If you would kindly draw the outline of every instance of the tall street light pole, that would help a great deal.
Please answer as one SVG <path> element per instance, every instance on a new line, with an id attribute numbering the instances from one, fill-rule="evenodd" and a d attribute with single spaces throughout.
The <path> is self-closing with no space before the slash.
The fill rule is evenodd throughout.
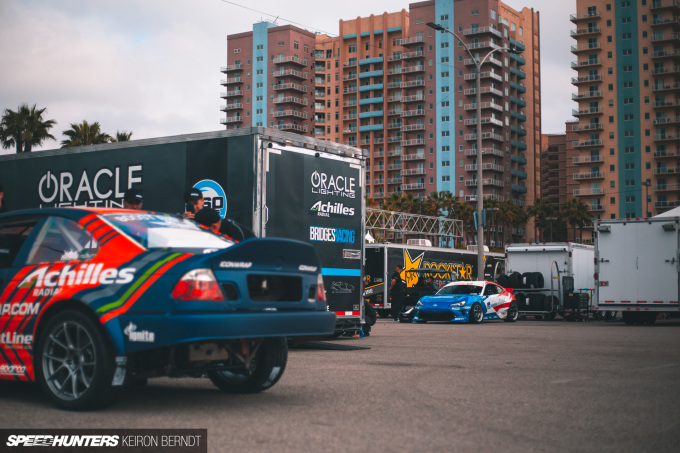
<path id="1" fill-rule="evenodd" d="M 503 51 L 515 53 L 515 51 L 511 49 L 500 47 L 492 50 L 480 60 L 474 56 L 467 44 L 455 33 L 447 28 L 439 24 L 428 22 L 427 25 L 433 29 L 453 35 L 462 45 L 466 51 L 470 56 L 476 67 L 475 79 L 476 87 L 476 116 L 477 132 L 476 136 L 477 148 L 477 163 L 476 167 L 477 183 L 477 230 L 478 234 L 477 239 L 477 273 L 479 282 L 485 280 L 484 267 L 484 227 L 482 222 L 483 206 L 482 162 L 482 135 L 481 130 L 482 126 L 481 119 L 482 112 L 481 105 L 481 67 L 495 51 Z"/>

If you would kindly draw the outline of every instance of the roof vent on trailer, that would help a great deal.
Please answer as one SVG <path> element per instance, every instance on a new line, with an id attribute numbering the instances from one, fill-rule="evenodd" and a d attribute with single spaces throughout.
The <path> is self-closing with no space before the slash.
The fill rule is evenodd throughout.
<path id="1" fill-rule="evenodd" d="M 606 233 L 610 233 L 611 231 L 611 226 L 609 225 L 599 225 L 597 229 L 598 229 L 599 232 Z"/>
<path id="2" fill-rule="evenodd" d="M 431 241 L 427 239 L 408 239 L 407 241 L 407 245 L 420 246 L 424 246 L 431 247 L 432 245 Z"/>
<path id="3" fill-rule="evenodd" d="M 669 231 L 675 231 L 676 227 L 676 224 L 674 223 L 663 223 L 662 226 L 663 230 L 668 232 Z"/>

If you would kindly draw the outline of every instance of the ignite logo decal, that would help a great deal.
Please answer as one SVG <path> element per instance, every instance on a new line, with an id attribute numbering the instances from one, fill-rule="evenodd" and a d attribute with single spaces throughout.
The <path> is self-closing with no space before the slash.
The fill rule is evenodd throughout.
<path id="1" fill-rule="evenodd" d="M 355 214 L 355 209 L 350 207 L 346 207 L 343 203 L 339 202 L 334 203 L 318 201 L 310 208 L 310 212 L 320 217 L 352 216 Z"/>
<path id="2" fill-rule="evenodd" d="M 203 193 L 204 201 L 204 206 L 214 209 L 219 212 L 220 218 L 225 218 L 227 211 L 227 200 L 226 193 L 220 184 L 212 180 L 205 179 L 198 182 L 193 187 L 199 190 Z"/>
<path id="3" fill-rule="evenodd" d="M 330 175 L 316 171 L 311 175 L 312 193 L 323 195 L 329 195 L 348 198 L 356 198 L 356 193 L 355 189 L 356 183 L 356 179 L 351 177 Z"/>
<path id="4" fill-rule="evenodd" d="M 138 326 L 131 322 L 123 331 L 128 338 L 129 342 L 138 342 L 151 343 L 155 342 L 155 333 L 150 331 L 144 330 L 137 331 L 137 327 Z"/>

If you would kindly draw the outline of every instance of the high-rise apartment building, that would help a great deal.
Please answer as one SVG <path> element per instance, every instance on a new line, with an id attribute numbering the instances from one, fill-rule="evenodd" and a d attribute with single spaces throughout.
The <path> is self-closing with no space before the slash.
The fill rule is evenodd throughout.
<path id="1" fill-rule="evenodd" d="M 251 32 L 228 36 L 227 86 L 226 128 L 262 125 L 288 130 L 368 149 L 366 194 L 380 202 L 394 193 L 409 193 L 422 200 L 434 191 L 447 191 L 465 201 L 476 202 L 478 187 L 482 186 L 484 198 L 512 201 L 521 206 L 531 205 L 540 192 L 541 125 L 540 120 L 539 14 L 528 8 L 517 12 L 497 0 L 433 0 L 410 4 L 408 10 L 339 21 L 339 36 L 315 35 L 295 27 L 258 23 Z M 494 49 L 513 49 L 517 52 L 494 51 L 480 70 L 481 118 L 477 118 L 476 65 Z M 427 23 L 436 23 L 452 31 L 468 45 L 471 57 L 455 36 L 432 29 Z M 508 232 L 503 242 L 524 240 L 524 229 Z M 482 135 L 482 162 L 477 162 L 477 133 Z M 482 165 L 482 182 L 477 181 L 477 165 Z"/>
<path id="2" fill-rule="evenodd" d="M 579 119 L 572 129 L 578 137 L 572 144 L 578 151 L 577 163 L 580 170 L 572 176 L 579 185 L 576 195 L 589 206 L 594 218 L 629 218 L 655 215 L 680 205 L 680 1 L 673 0 L 577 0 L 577 13 L 570 18 L 576 28 L 571 32 L 576 43 L 571 49 L 577 59 L 571 65 L 577 73 L 572 82 L 577 91 L 572 98 L 579 104 L 573 115 Z"/>

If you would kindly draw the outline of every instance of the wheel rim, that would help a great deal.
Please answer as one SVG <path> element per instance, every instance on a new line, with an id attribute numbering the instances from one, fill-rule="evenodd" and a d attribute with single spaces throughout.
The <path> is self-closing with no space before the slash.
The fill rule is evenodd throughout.
<path id="1" fill-rule="evenodd" d="M 87 329 L 80 323 L 73 321 L 67 321 L 57 326 L 48 334 L 42 356 L 42 365 L 45 381 L 51 392 L 56 396 L 66 401 L 73 401 L 82 397 L 92 384 L 95 372 L 97 356 L 93 339 Z"/>
<path id="2" fill-rule="evenodd" d="M 481 321 L 483 315 L 481 307 L 479 304 L 475 304 L 473 307 L 472 315 L 477 322 Z"/>
<path id="3" fill-rule="evenodd" d="M 508 315 L 507 313 L 508 318 L 512 320 L 517 318 L 518 310 L 516 305 L 511 303 L 508 309 Z"/>

